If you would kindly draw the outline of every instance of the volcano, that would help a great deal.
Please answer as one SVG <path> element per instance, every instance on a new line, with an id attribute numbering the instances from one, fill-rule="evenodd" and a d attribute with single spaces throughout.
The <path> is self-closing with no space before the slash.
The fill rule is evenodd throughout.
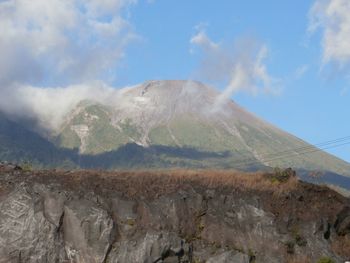
<path id="1" fill-rule="evenodd" d="M 128 145 L 132 144 L 145 150 L 151 155 L 156 155 L 168 166 L 179 166 L 247 169 L 251 168 L 274 167 L 292 167 L 296 169 L 309 170 L 328 171 L 343 175 L 350 176 L 350 165 L 343 161 L 314 147 L 306 142 L 260 119 L 225 97 L 215 89 L 195 81 L 167 80 L 169 81 L 151 81 L 129 88 L 118 90 L 118 94 L 112 102 L 106 103 L 90 101 L 82 101 L 66 117 L 61 127 L 52 134 L 51 139 L 58 147 L 72 149 L 79 149 L 79 154 L 92 156 L 109 155 Z"/>

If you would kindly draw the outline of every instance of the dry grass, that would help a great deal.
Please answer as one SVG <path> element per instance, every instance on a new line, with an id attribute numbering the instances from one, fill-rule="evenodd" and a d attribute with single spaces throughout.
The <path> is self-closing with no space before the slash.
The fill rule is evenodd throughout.
<path id="1" fill-rule="evenodd" d="M 307 256 L 297 256 L 295 257 L 287 260 L 287 263 L 312 263 L 311 259 Z"/>
<path id="2" fill-rule="evenodd" d="M 299 180 L 295 177 L 291 177 L 282 183 L 275 180 L 271 180 L 271 174 L 259 173 L 245 173 L 233 171 L 209 170 L 167 170 L 161 171 L 157 171 L 124 171 L 116 172 L 94 171 L 56 172 L 55 173 L 42 171 L 36 173 L 32 176 L 34 180 L 43 179 L 49 177 L 63 182 L 70 187 L 84 186 L 89 188 L 93 187 L 111 191 L 115 190 L 123 192 L 130 196 L 141 195 L 153 197 L 174 192 L 180 189 L 190 187 L 200 187 L 214 189 L 230 189 L 262 191 L 268 191 L 275 195 L 288 192 L 296 188 Z"/>
<path id="3" fill-rule="evenodd" d="M 244 190 L 265 191 L 270 191 L 278 195 L 283 192 L 289 191 L 295 188 L 297 182 L 297 178 L 292 178 L 284 183 L 279 183 L 273 182 L 267 178 L 265 174 L 259 173 L 246 173 L 227 171 L 207 171 L 172 170 L 174 171 L 158 172 L 140 172 L 124 174 L 126 182 L 128 182 L 129 189 L 133 189 L 137 192 L 147 189 L 152 192 L 165 193 L 169 191 L 173 191 L 184 186 L 202 186 L 200 187 L 215 189 L 232 188 Z M 123 178 L 123 174 L 111 175 L 116 176 Z"/>
<path id="4" fill-rule="evenodd" d="M 264 173 L 246 173 L 230 171 L 205 170 L 201 171 L 176 170 L 174 171 L 162 172 L 154 174 L 145 174 L 143 178 L 147 182 L 150 176 L 152 177 L 161 184 L 165 183 L 165 185 L 181 185 L 185 184 L 198 185 L 208 188 L 236 188 L 244 190 L 252 190 L 271 191 L 277 194 L 295 189 L 298 181 L 297 178 L 289 178 L 288 181 L 281 183 L 273 181 Z M 135 174 L 138 179 L 140 174 Z"/>

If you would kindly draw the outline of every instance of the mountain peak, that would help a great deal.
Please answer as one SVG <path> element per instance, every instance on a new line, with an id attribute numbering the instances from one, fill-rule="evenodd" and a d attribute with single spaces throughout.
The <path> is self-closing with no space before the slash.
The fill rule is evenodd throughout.
<path id="1" fill-rule="evenodd" d="M 219 94 L 217 90 L 206 85 L 198 81 L 190 80 L 152 80 L 144 83 L 140 85 L 135 87 L 135 93 L 142 96 L 148 93 L 152 93 L 150 96 L 158 94 L 159 96 L 163 96 L 170 95 L 177 97 L 177 96 L 194 95 L 200 94 L 215 97 Z"/>
<path id="2" fill-rule="evenodd" d="M 215 103 L 215 101 L 219 94 L 218 91 L 201 83 L 201 82 L 189 80 L 152 80 L 139 85 L 135 87 L 122 90 L 123 95 L 116 108 L 122 112 L 124 108 L 128 111 L 135 109 L 139 112 L 141 108 L 143 113 L 152 111 L 151 112 L 157 115 L 164 115 L 159 117 L 168 119 L 180 114 L 193 114 L 197 115 L 204 112 L 208 113 Z"/>

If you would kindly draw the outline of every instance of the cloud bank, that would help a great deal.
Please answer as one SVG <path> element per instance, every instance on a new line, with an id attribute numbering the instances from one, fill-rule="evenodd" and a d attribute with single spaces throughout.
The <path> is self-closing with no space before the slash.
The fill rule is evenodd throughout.
<path id="1" fill-rule="evenodd" d="M 343 71 L 344 70 L 349 69 L 350 63 L 350 0 L 316 0 L 310 11 L 309 18 L 310 18 L 309 29 L 310 32 L 314 32 L 321 29 L 322 37 L 322 49 L 323 47 L 322 60 L 323 66 L 329 63 L 335 66 L 337 70 Z"/>
<path id="2" fill-rule="evenodd" d="M 110 89 L 105 85 L 95 83 L 95 79 L 110 81 L 115 77 L 116 68 L 124 54 L 126 46 L 137 37 L 126 18 L 129 7 L 136 4 L 136 0 L 6 0 L 0 2 L 0 26 L 1 30 L 0 39 L 0 110 L 15 115 L 31 115 L 29 117 L 39 117 L 41 124 L 46 128 L 53 128 L 58 126 L 64 112 L 70 109 L 72 104 L 83 99 L 100 98 L 102 91 L 109 95 Z"/>
<path id="3" fill-rule="evenodd" d="M 214 110 L 220 109 L 221 105 L 231 98 L 235 93 L 242 91 L 255 95 L 262 93 L 278 93 L 278 80 L 270 76 L 265 63 L 268 53 L 266 45 L 260 43 L 254 39 L 248 38 L 240 38 L 231 46 L 227 46 L 222 43 L 218 43 L 211 40 L 206 33 L 205 29 L 200 27 L 195 35 L 190 40 L 191 44 L 200 48 L 202 55 L 202 60 L 199 71 L 200 75 L 210 81 L 219 82 L 223 82 L 226 86 L 224 90 L 218 98 L 215 104 Z"/>
<path id="4" fill-rule="evenodd" d="M 88 100 L 104 104 L 112 105 L 116 103 L 120 100 L 120 90 L 111 87 L 102 82 L 95 82 L 88 85 L 71 85 L 66 87 L 44 88 L 40 88 L 32 86 L 20 86 L 15 89 L 15 92 L 12 91 L 7 94 L 7 100 L 2 102 L 2 106 L 6 109 L 7 113 L 15 117 L 19 117 L 29 119 L 35 119 L 39 128 L 50 131 L 57 131 L 64 120 L 66 115 L 75 108 L 77 104 L 83 100 Z"/>
<path id="5" fill-rule="evenodd" d="M 39 83 L 43 82 L 56 84 L 60 82 L 84 81 L 88 79 L 104 77 L 105 72 L 114 67 L 123 54 L 124 48 L 134 36 L 130 25 L 122 16 L 123 10 L 136 1 L 134 0 L 34 0 L 13 0 L 0 2 L 0 26 L 2 30 L 0 37 L 0 53 L 1 59 L 0 66 L 2 82 L 24 82 Z"/>

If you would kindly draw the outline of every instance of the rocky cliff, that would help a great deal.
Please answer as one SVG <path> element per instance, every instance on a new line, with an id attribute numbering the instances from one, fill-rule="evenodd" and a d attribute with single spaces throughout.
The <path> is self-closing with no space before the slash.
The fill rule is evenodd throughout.
<path id="1" fill-rule="evenodd" d="M 321 258 L 341 262 L 350 258 L 350 200 L 325 187 L 317 186 L 298 181 L 292 170 L 280 171 L 274 174 L 248 174 L 213 171 L 119 172 L 85 171 L 66 172 L 62 171 L 26 171 L 14 165 L 2 164 L 0 168 L 0 262 L 145 262 L 149 263 L 160 262 L 238 262 L 318 262 Z"/>

